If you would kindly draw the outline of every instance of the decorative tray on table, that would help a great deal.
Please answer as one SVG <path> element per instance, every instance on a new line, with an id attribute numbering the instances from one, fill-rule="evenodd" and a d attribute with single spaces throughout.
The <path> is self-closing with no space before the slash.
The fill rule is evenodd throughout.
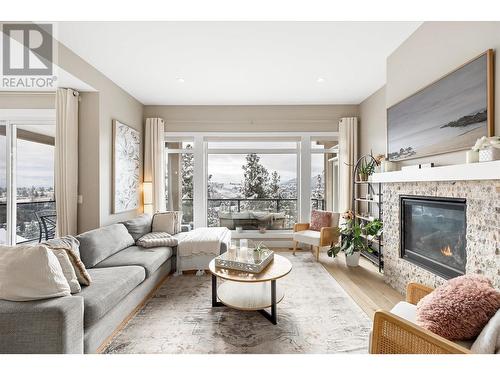
<path id="1" fill-rule="evenodd" d="M 253 248 L 249 248 L 248 250 L 244 251 L 239 250 L 235 251 L 228 251 L 220 255 L 215 258 L 215 266 L 223 268 L 242 271 L 252 273 L 259 273 L 274 259 L 274 251 L 267 249 L 268 248 L 255 252 Z"/>

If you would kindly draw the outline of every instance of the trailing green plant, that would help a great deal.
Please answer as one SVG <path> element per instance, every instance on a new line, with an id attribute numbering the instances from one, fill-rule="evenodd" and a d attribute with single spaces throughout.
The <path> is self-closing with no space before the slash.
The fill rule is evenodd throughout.
<path id="1" fill-rule="evenodd" d="M 377 237 L 381 235 L 383 231 L 383 224 L 381 220 L 377 219 L 376 219 L 372 221 L 363 226 L 363 230 L 366 235 L 369 236 L 373 236 Z"/>
<path id="2" fill-rule="evenodd" d="M 341 250 L 348 256 L 352 255 L 356 252 L 364 251 L 373 252 L 373 250 L 368 244 L 365 238 L 367 236 L 381 236 L 383 229 L 383 224 L 381 220 L 376 219 L 364 225 L 357 224 L 354 219 L 348 219 L 342 226 L 340 233 L 341 235 L 341 240 L 340 245 L 334 246 L 328 250 L 327 254 L 331 257 L 336 257 Z M 349 217 L 349 215 L 344 214 L 344 217 Z"/>
<path id="3" fill-rule="evenodd" d="M 361 251 L 361 250 L 366 248 L 366 244 L 362 235 L 362 229 L 360 225 L 356 223 L 352 220 L 348 220 L 343 226 L 340 232 L 341 236 L 341 242 L 339 246 L 334 246 L 328 250 L 327 254 L 331 257 L 336 257 L 339 252 L 343 251 L 347 255 L 351 255 L 355 252 Z"/>

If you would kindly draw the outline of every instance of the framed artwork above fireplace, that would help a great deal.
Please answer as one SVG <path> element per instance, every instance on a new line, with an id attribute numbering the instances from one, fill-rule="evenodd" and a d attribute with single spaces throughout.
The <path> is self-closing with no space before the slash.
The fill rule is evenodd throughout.
<path id="1" fill-rule="evenodd" d="M 469 149 L 473 146 L 477 139 L 483 136 L 494 136 L 494 54 L 493 50 L 489 50 L 420 90 L 412 95 L 387 109 L 387 153 L 390 161 L 399 161 Z"/>

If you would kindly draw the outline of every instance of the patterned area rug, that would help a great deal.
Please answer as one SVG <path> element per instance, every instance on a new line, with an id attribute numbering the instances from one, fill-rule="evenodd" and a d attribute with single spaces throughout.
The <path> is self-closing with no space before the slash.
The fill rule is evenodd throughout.
<path id="1" fill-rule="evenodd" d="M 169 278 L 143 308 L 112 341 L 104 352 L 116 353 L 257 353 L 366 353 L 371 322 L 367 316 L 320 264 L 314 261 L 310 253 L 299 253 L 295 256 L 287 252 L 281 253 L 293 262 L 293 268 L 290 274 L 277 281 L 285 289 L 285 298 L 278 306 L 278 325 L 274 326 L 258 312 L 244 312 L 224 307 L 211 308 L 210 275 L 199 276 L 187 275 Z"/>

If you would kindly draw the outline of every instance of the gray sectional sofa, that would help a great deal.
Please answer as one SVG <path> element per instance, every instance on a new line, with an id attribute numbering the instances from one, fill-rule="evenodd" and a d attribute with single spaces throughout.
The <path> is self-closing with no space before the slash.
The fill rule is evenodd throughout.
<path id="1" fill-rule="evenodd" d="M 82 286 L 82 291 L 72 296 L 27 302 L 15 302 L 0 300 L 0 353 L 95 353 L 106 340 L 167 275 L 172 272 L 175 265 L 175 249 L 168 247 L 160 247 L 144 249 L 135 245 L 135 241 L 144 234 L 151 231 L 151 216 L 143 215 L 135 219 L 83 233 L 76 237 L 80 242 L 80 256 L 92 278 L 91 286 Z"/>

